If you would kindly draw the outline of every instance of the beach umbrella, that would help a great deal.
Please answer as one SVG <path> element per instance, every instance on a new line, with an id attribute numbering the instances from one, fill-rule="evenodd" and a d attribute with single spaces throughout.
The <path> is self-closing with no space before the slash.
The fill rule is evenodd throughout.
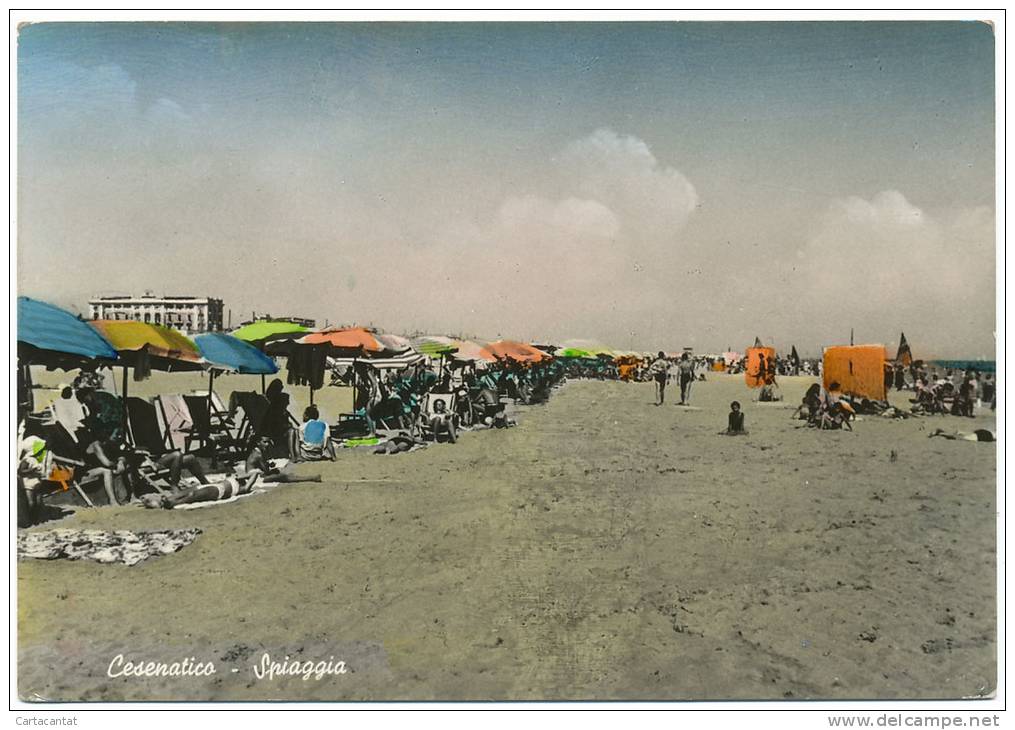
<path id="1" fill-rule="evenodd" d="M 417 337 L 412 339 L 411 344 L 416 351 L 432 358 L 441 357 L 452 354 L 458 351 L 458 345 L 456 341 L 449 337 L 433 335 Z"/>
<path id="2" fill-rule="evenodd" d="M 272 359 L 253 346 L 231 335 L 220 333 L 208 333 L 195 336 L 194 341 L 201 356 L 215 369 L 243 374 L 265 375 L 278 373 L 278 367 Z"/>
<path id="3" fill-rule="evenodd" d="M 300 337 L 310 331 L 307 327 L 288 321 L 278 321 L 271 320 L 254 322 L 229 333 L 234 337 L 250 344 L 269 355 L 288 355 L 291 341 Z M 262 376 L 262 392 L 264 383 Z"/>
<path id="4" fill-rule="evenodd" d="M 292 322 L 284 321 L 258 321 L 244 326 L 232 332 L 232 336 L 240 340 L 253 344 L 263 343 L 278 339 L 289 339 L 296 336 L 301 336 L 310 330 L 306 327 Z"/>
<path id="5" fill-rule="evenodd" d="M 57 367 L 72 369 L 84 363 L 97 361 L 112 362 L 118 359 L 117 351 L 106 338 L 72 313 L 47 303 L 26 297 L 17 297 L 17 337 L 19 358 L 30 364 L 41 364 L 50 369 Z"/>
<path id="6" fill-rule="evenodd" d="M 533 363 L 551 359 L 546 353 L 528 344 L 509 340 L 499 340 L 487 344 L 486 349 L 498 359 L 504 358 L 524 363 Z"/>
<path id="7" fill-rule="evenodd" d="M 214 379 L 217 371 L 226 371 L 241 374 L 262 375 L 262 391 L 264 375 L 278 373 L 278 367 L 272 359 L 250 344 L 230 335 L 222 333 L 208 333 L 195 336 L 194 341 L 201 356 L 210 364 L 209 370 L 208 409 L 212 413 L 212 399 Z"/>
<path id="8" fill-rule="evenodd" d="M 194 342 L 178 331 L 165 326 L 128 320 L 97 320 L 90 323 L 113 346 L 122 361 L 129 365 L 139 364 L 146 356 L 151 362 L 152 367 L 166 371 L 181 370 L 202 370 L 205 364 Z"/>
<path id="9" fill-rule="evenodd" d="M 118 358 L 116 351 L 108 341 L 74 314 L 50 304 L 26 297 L 17 297 L 17 376 L 19 407 L 23 405 L 30 410 L 35 409 L 32 387 L 31 364 L 43 365 L 50 370 L 57 368 L 68 370 L 92 363 L 106 364 L 115 362 Z"/>
<path id="10" fill-rule="evenodd" d="M 410 341 L 397 335 L 384 334 L 362 327 L 351 328 L 329 328 L 309 333 L 292 342 L 294 347 L 324 347 L 330 356 L 337 358 L 350 358 L 354 360 L 388 359 L 413 353 Z M 310 398 L 313 403 L 313 382 L 310 382 Z"/>
<path id="11" fill-rule="evenodd" d="M 610 348 L 595 340 L 581 339 L 574 339 L 563 342 L 561 348 L 582 351 L 588 354 L 580 357 L 597 357 L 600 355 L 613 355 L 614 351 Z"/>
<path id="12" fill-rule="evenodd" d="M 128 320 L 97 320 L 89 323 L 111 344 L 119 356 L 119 364 L 123 366 L 123 397 L 127 398 L 127 367 L 135 367 L 135 379 L 143 378 L 149 368 L 168 372 L 177 371 L 202 371 L 207 364 L 200 354 L 195 343 L 180 332 L 165 326 Z"/>
<path id="13" fill-rule="evenodd" d="M 327 345 L 336 356 L 348 355 L 352 356 L 358 354 L 365 357 L 377 356 L 385 357 L 411 350 L 411 344 L 404 338 L 394 335 L 384 335 L 362 327 L 352 328 L 330 328 L 307 334 L 294 342 L 300 345 Z"/>
<path id="14" fill-rule="evenodd" d="M 449 337 L 437 335 L 427 335 L 418 337 L 412 339 L 411 343 L 414 350 L 430 358 L 440 358 L 440 372 L 439 377 L 443 379 L 445 367 L 445 359 L 449 357 L 458 351 L 458 345 L 455 340 Z"/>
<path id="15" fill-rule="evenodd" d="M 557 357 L 573 359 L 595 359 L 596 355 L 589 351 L 580 348 L 568 347 L 555 353 Z"/>
<path id="16" fill-rule="evenodd" d="M 473 340 L 457 340 L 458 351 L 453 355 L 456 360 L 468 362 L 495 362 L 496 358 L 484 343 Z"/>

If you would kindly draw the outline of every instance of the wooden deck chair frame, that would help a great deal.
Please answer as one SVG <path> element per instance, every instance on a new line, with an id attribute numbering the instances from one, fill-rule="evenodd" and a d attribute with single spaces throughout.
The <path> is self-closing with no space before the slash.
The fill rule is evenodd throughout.
<path id="1" fill-rule="evenodd" d="M 154 399 L 150 401 L 137 397 L 128 397 L 125 401 L 125 407 L 127 414 L 128 427 L 127 432 L 130 442 L 133 446 L 156 456 L 175 450 L 170 431 L 162 425 L 167 423 L 164 411 L 161 412 L 161 400 L 157 404 Z M 153 425 L 160 435 L 159 449 L 155 450 L 146 447 L 153 446 L 153 443 L 139 444 L 137 434 L 139 430 L 137 423 L 139 419 L 135 416 L 139 411 L 137 405 L 142 403 L 152 408 Z M 132 413 L 131 403 L 136 404 Z M 162 424 L 159 423 L 161 414 Z"/>

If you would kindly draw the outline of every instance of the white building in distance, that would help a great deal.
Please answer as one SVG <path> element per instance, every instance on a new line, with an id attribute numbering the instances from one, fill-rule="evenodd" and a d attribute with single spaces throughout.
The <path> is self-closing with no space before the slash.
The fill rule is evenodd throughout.
<path id="1" fill-rule="evenodd" d="M 89 300 L 90 315 L 92 320 L 129 320 L 162 325 L 188 332 L 206 332 L 223 331 L 223 300 L 210 297 L 180 296 L 156 296 L 150 293 L 139 296 L 102 296 Z"/>

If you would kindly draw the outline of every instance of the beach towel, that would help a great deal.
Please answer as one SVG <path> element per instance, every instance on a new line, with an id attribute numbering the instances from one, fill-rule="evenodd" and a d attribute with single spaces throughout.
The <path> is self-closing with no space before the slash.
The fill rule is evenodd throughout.
<path id="1" fill-rule="evenodd" d="M 178 505 L 172 509 L 177 510 L 199 509 L 219 505 L 232 503 L 244 498 L 257 494 L 262 494 L 275 487 L 280 486 L 281 482 L 272 481 L 270 476 L 267 480 L 262 477 L 256 481 L 250 492 L 233 496 L 227 499 Z M 271 460 L 272 466 L 282 472 L 291 462 L 287 459 L 275 459 Z M 200 486 L 200 482 L 195 477 L 186 477 L 180 481 L 183 487 L 193 487 Z M 224 474 L 212 474 L 207 476 L 209 483 L 216 483 L 225 479 L 230 475 Z M 234 471 L 236 478 L 243 479 L 246 474 L 244 464 L 239 464 Z"/>
<path id="2" fill-rule="evenodd" d="M 19 559 L 47 559 L 89 560 L 101 563 L 120 563 L 130 566 L 156 556 L 175 553 L 193 542 L 202 531 L 198 528 L 140 532 L 129 531 L 77 530 L 64 529 L 58 530 L 26 532 L 19 533 L 17 546 Z"/>

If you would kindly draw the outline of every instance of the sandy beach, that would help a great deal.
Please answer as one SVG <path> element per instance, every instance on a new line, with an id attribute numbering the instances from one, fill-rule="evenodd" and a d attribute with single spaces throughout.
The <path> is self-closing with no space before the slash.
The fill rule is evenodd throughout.
<path id="1" fill-rule="evenodd" d="M 25 560 L 18 562 L 18 688 L 24 700 L 385 700 L 952 698 L 989 695 L 996 683 L 995 445 L 926 438 L 935 429 L 995 428 L 993 413 L 980 409 L 976 418 L 860 419 L 852 433 L 811 431 L 789 417 L 811 379 L 781 378 L 788 405 L 753 403 L 741 377 L 713 375 L 693 388 L 693 408 L 654 407 L 652 384 L 571 381 L 542 405 L 516 409 L 517 428 L 464 434 L 459 443 L 383 458 L 362 450 L 341 450 L 335 464 L 299 464 L 298 472 L 323 475 L 323 483 L 286 485 L 236 503 L 188 511 L 149 511 L 136 506 L 80 510 L 71 517 L 31 528 L 153 529 L 199 527 L 203 532 L 192 545 L 132 567 L 85 562 Z M 157 678 L 107 677 L 107 667 L 118 653 L 130 660 L 215 662 L 212 677 Z M 345 661 L 349 672 L 317 679 L 255 677 L 265 652 L 278 661 Z M 734 398 L 744 403 L 749 436 L 736 438 L 718 436 Z M 173 393 L 170 375 L 137 385 Z"/>

